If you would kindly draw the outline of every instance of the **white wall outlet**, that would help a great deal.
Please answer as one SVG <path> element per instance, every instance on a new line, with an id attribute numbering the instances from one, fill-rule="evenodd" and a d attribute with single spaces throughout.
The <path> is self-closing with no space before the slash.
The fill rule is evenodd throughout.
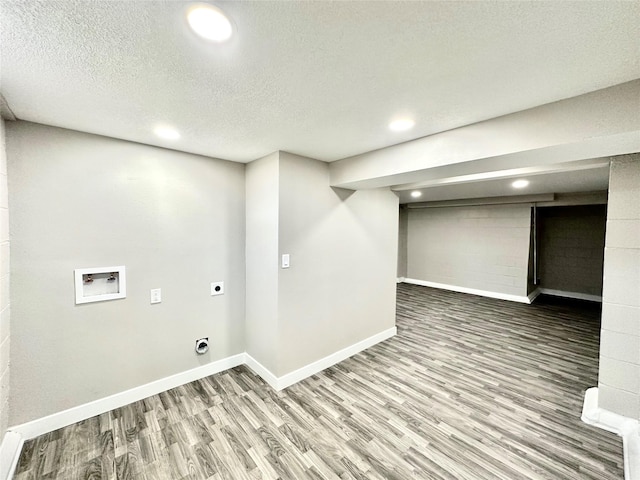
<path id="1" fill-rule="evenodd" d="M 150 303 L 153 304 L 157 303 L 161 303 L 162 299 L 161 298 L 161 290 L 162 289 L 159 288 L 155 289 L 151 289 L 150 294 Z"/>
<path id="2" fill-rule="evenodd" d="M 212 296 L 217 295 L 223 295 L 224 293 L 224 282 L 215 282 L 211 283 L 211 294 Z"/>
<path id="3" fill-rule="evenodd" d="M 290 267 L 290 254 L 284 254 L 282 255 L 281 266 L 284 270 L 285 269 Z"/>

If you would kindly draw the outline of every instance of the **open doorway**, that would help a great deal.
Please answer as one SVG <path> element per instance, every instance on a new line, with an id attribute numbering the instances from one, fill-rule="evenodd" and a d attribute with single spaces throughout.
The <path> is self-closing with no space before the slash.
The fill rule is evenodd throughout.
<path id="1" fill-rule="evenodd" d="M 542 294 L 602 302 L 603 271 L 606 217 L 606 204 L 595 205 L 564 206 L 550 207 L 538 207 L 536 220 L 537 228 L 537 284 Z"/>

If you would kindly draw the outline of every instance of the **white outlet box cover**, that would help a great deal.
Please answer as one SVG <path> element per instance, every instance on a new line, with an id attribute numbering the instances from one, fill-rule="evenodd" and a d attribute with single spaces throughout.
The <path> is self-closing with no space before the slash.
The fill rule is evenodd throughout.
<path id="1" fill-rule="evenodd" d="M 215 282 L 211 283 L 211 294 L 212 296 L 219 295 L 223 295 L 224 293 L 224 282 Z"/>

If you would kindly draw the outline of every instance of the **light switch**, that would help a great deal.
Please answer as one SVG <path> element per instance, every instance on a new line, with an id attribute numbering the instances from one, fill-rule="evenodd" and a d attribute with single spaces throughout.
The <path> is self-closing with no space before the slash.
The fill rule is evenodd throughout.
<path id="1" fill-rule="evenodd" d="M 161 289 L 159 288 L 157 289 L 151 289 L 150 294 L 150 303 L 153 304 L 157 303 L 161 303 Z"/>
<path id="2" fill-rule="evenodd" d="M 290 266 L 290 255 L 288 254 L 283 254 L 282 257 L 282 261 L 281 265 L 283 269 L 291 267 Z"/>

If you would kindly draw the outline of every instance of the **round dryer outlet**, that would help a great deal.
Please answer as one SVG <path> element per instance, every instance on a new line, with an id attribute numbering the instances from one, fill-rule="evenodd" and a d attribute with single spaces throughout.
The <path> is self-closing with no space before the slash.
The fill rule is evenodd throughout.
<path id="1" fill-rule="evenodd" d="M 207 337 L 196 340 L 195 351 L 199 354 L 203 354 L 207 352 L 209 348 L 208 339 L 208 337 Z"/>

